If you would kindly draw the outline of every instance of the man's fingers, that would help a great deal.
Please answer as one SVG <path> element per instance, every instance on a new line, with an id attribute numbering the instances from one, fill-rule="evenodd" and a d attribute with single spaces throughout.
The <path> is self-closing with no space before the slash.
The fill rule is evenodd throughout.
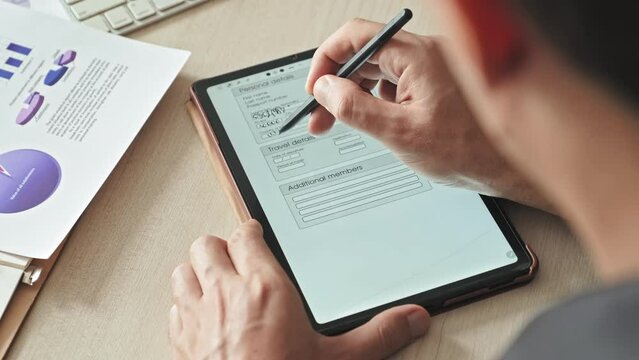
<path id="1" fill-rule="evenodd" d="M 308 125 L 309 132 L 314 135 L 320 135 L 330 130 L 335 122 L 335 117 L 327 110 L 323 107 L 319 105 L 311 114 Z M 362 89 L 370 91 L 376 87 L 378 80 L 363 78 L 357 75 L 348 79 L 358 84 Z"/>
<path id="2" fill-rule="evenodd" d="M 180 317 L 179 311 L 176 305 L 173 305 L 169 313 L 169 337 L 172 345 L 171 347 L 173 355 L 173 359 L 188 359 L 183 349 L 179 345 L 179 340 L 178 340 L 183 329 L 182 319 Z"/>
<path id="3" fill-rule="evenodd" d="M 315 53 L 312 60 L 311 67 L 307 80 L 306 87 L 307 92 L 311 93 L 315 82 L 322 76 L 326 74 L 335 74 L 341 65 L 345 63 L 375 35 L 384 25 L 359 19 L 354 19 L 345 24 L 322 43 Z"/>
<path id="4" fill-rule="evenodd" d="M 387 79 L 386 75 L 382 72 L 378 64 L 364 63 L 358 70 L 354 75 L 350 77 L 351 80 L 355 76 L 364 79 L 378 80 Z"/>
<path id="5" fill-rule="evenodd" d="M 169 335 L 171 339 L 177 339 L 178 335 L 182 332 L 182 325 L 183 327 L 182 321 L 179 315 L 179 311 L 176 305 L 173 305 L 170 310 L 169 315 Z"/>
<path id="6" fill-rule="evenodd" d="M 375 97 L 350 80 L 341 78 L 331 75 L 325 75 L 316 82 L 313 93 L 318 102 L 336 118 L 355 128 L 366 132 L 382 140 L 392 136 L 405 125 L 406 114 L 404 106 L 383 100 Z"/>
<path id="7" fill-rule="evenodd" d="M 312 94 L 313 92 L 313 87 L 318 78 L 326 74 L 336 74 L 340 66 L 340 64 L 334 61 L 325 54 L 318 48 L 315 53 L 312 59 L 311 65 L 305 86 L 307 93 Z"/>
<path id="8" fill-rule="evenodd" d="M 397 93 L 397 85 L 392 83 L 392 82 L 385 80 L 380 80 L 378 88 L 379 94 L 381 98 L 387 101 L 395 102 L 396 101 Z"/>
<path id="9" fill-rule="evenodd" d="M 220 277 L 232 275 L 236 275 L 237 273 L 233 264 L 228 254 L 227 247 L 227 242 L 219 238 L 212 236 L 206 236 L 198 239 L 193 243 L 190 249 L 190 257 L 193 270 L 204 292 L 211 288 L 216 286 Z"/>
<path id="10" fill-rule="evenodd" d="M 237 270 L 240 275 L 246 275 L 271 270 L 279 271 L 280 267 L 276 260 L 263 239 L 263 231 L 261 225 L 255 220 L 249 220 L 238 227 L 232 235 L 229 241 L 229 253 Z"/>
<path id="11" fill-rule="evenodd" d="M 174 301 L 178 306 L 183 307 L 187 306 L 188 304 L 196 301 L 202 297 L 202 290 L 195 274 L 190 264 L 180 264 L 174 271 L 171 278 L 171 283 L 172 293 Z"/>
<path id="12" fill-rule="evenodd" d="M 313 135 L 320 135 L 330 130 L 335 122 L 335 117 L 322 106 L 318 106 L 312 113 L 308 124 L 308 128 L 309 132 Z"/>
<path id="13" fill-rule="evenodd" d="M 369 92 L 373 90 L 377 85 L 378 81 L 373 79 L 363 79 L 360 83 L 360 87 L 363 89 L 368 90 Z"/>
<path id="14" fill-rule="evenodd" d="M 406 305 L 387 310 L 378 315 L 362 326 L 336 338 L 337 346 L 346 348 L 353 355 L 353 359 L 384 359 L 426 334 L 430 321 L 429 315 L 422 307 L 415 305 Z"/>
<path id="15" fill-rule="evenodd" d="M 315 53 L 311 64 L 311 68 L 307 79 L 306 88 L 307 92 L 311 93 L 315 83 L 321 76 L 328 74 L 335 74 L 341 65 L 345 63 L 371 39 L 376 35 L 385 24 L 359 19 L 354 19 L 344 25 L 334 33 L 319 47 Z M 399 47 L 399 49 L 404 41 L 408 40 L 411 35 L 403 31 L 399 31 L 388 43 L 384 45 L 384 49 L 372 56 L 369 62 L 376 63 L 380 61 L 380 58 L 387 57 L 383 54 Z M 400 77 L 393 70 L 393 77 Z M 389 59 L 393 57 L 388 56 Z"/>

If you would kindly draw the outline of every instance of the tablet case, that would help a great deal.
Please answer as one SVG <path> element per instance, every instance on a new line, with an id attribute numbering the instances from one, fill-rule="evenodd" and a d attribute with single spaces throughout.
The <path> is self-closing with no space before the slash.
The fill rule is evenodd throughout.
<path id="1" fill-rule="evenodd" d="M 42 271 L 38 280 L 35 284 L 31 285 L 20 283 L 16 289 L 10 302 L 3 316 L 0 321 L 0 358 L 4 358 L 11 344 L 28 313 L 37 296 L 42 288 L 64 245 L 64 241 L 49 259 L 34 259 L 30 265 L 41 268 Z"/>
<path id="2" fill-rule="evenodd" d="M 239 189 L 237 187 L 230 171 L 222 154 L 219 146 L 217 146 L 217 141 L 209 123 L 202 115 L 202 113 L 192 101 L 187 101 L 186 106 L 187 110 L 193 122 L 201 140 L 213 164 L 214 169 L 218 178 L 221 182 L 227 197 L 232 206 L 237 219 L 241 222 L 248 221 L 251 217 L 249 211 L 240 195 Z"/>
<path id="3" fill-rule="evenodd" d="M 210 124 L 203 116 L 204 112 L 192 99 L 186 102 L 186 108 L 191 118 L 201 140 L 208 154 L 212 161 L 214 169 L 218 178 L 221 182 L 227 197 L 232 206 L 237 219 L 241 222 L 247 221 L 251 218 L 250 213 L 243 200 L 240 192 L 236 185 L 229 168 L 219 146 Z M 538 270 L 539 264 L 538 258 L 529 245 L 524 243 L 525 248 L 532 258 L 532 263 L 527 273 L 514 279 L 510 283 L 494 286 L 490 288 L 483 288 L 446 300 L 443 305 L 442 309 L 430 314 L 434 314 L 456 308 L 475 301 L 492 296 L 529 282 L 534 278 Z"/>

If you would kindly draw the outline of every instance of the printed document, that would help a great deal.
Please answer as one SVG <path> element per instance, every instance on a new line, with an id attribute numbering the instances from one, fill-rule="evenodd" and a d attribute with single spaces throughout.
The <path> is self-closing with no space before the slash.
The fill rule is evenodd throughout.
<path id="1" fill-rule="evenodd" d="M 70 22 L 21 7 L 0 2 L 0 227 L 0 251 L 33 258 L 48 258 L 63 240 L 127 149 L 190 55 L 185 51 L 165 48 L 107 34 Z"/>
<path id="2" fill-rule="evenodd" d="M 10 4 L 14 4 L 14 5 L 48 14 L 57 16 L 64 19 L 69 19 L 69 15 L 64 9 L 60 1 L 61 0 L 0 0 L 0 2 L 4 2 Z"/>

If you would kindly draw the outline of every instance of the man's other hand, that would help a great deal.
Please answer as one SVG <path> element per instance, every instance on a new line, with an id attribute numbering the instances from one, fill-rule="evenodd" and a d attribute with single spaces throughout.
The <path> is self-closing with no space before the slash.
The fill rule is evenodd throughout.
<path id="1" fill-rule="evenodd" d="M 427 312 L 418 305 L 407 305 L 394 308 L 381 313 L 366 324 L 341 336 L 327 337 L 315 332 L 311 326 L 297 291 L 264 242 L 262 229 L 258 222 L 251 220 L 240 226 L 227 241 L 212 236 L 200 238 L 193 243 L 190 253 L 190 262 L 177 267 L 172 276 L 172 288 L 175 305 L 170 310 L 170 335 L 174 356 L 178 359 L 311 359 L 383 359 L 425 334 L 430 320 Z"/>

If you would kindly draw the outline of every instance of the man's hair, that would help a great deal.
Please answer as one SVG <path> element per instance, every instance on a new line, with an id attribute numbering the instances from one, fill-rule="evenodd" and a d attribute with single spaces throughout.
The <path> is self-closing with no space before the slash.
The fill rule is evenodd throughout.
<path id="1" fill-rule="evenodd" d="M 549 43 L 585 73 L 605 83 L 615 91 L 629 100 L 635 105 L 639 105 L 639 43 L 635 37 L 639 34 L 639 1 L 635 0 L 606 1 L 588 0 L 510 0 L 522 10 Z"/>

